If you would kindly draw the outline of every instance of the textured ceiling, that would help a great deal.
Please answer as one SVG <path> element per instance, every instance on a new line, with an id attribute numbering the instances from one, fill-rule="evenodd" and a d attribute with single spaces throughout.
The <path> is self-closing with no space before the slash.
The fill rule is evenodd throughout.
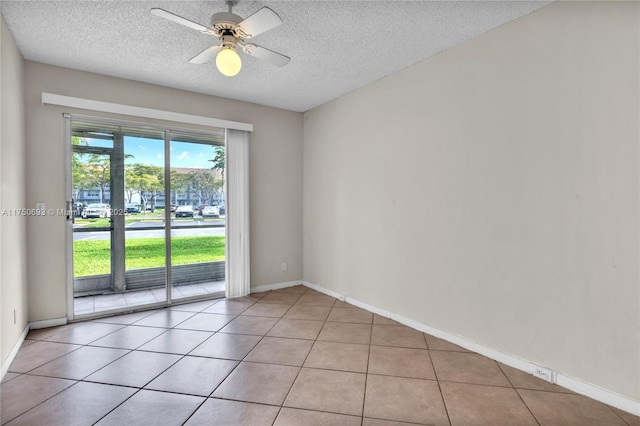
<path id="1" fill-rule="evenodd" d="M 159 7 L 207 26 L 213 13 L 227 10 L 224 1 L 116 1 L 48 1 L 4 0 L 0 3 L 1 12 L 25 59 L 50 64 L 302 112 L 313 108 L 409 66 L 546 5 L 549 1 L 240 1 L 233 11 L 244 18 L 266 5 L 280 15 L 285 24 L 253 38 L 251 42 L 292 57 L 291 63 L 281 68 L 242 54 L 243 68 L 238 76 L 230 78 L 217 73 L 214 62 L 202 65 L 189 64 L 188 60 L 212 44 L 217 44 L 217 39 L 150 14 L 151 7 Z"/>

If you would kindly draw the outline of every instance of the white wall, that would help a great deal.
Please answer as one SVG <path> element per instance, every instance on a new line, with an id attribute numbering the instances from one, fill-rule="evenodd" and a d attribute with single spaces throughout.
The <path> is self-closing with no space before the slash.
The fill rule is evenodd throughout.
<path id="1" fill-rule="evenodd" d="M 1 99 L 0 116 L 0 276 L 0 364 L 4 372 L 5 362 L 27 324 L 28 307 L 27 302 L 26 237 L 26 221 L 24 216 L 15 216 L 15 209 L 25 209 L 25 146 L 23 88 L 23 74 L 24 62 L 6 25 L 3 18 L 0 18 L 1 42 L 0 61 L 1 65 L 0 78 L 0 95 Z"/>
<path id="2" fill-rule="evenodd" d="M 254 125 L 250 143 L 251 262 L 251 285 L 255 286 L 300 280 L 302 276 L 302 114 L 268 107 L 172 89 L 26 61 L 25 66 L 28 171 L 27 180 L 27 203 L 32 206 L 37 202 L 45 202 L 47 208 L 64 209 L 64 145 L 62 112 L 77 112 L 67 108 L 41 105 L 41 93 L 45 92 L 116 103 L 250 123 Z M 65 317 L 65 217 L 47 217 L 30 220 L 28 224 L 29 295 L 30 321 L 46 320 Z M 288 271 L 280 271 L 281 262 L 288 262 Z"/>
<path id="3" fill-rule="evenodd" d="M 640 402 L 638 167 L 639 67 L 638 2 L 559 2 L 498 28 L 475 39 L 304 114 L 304 280 L 393 313 L 579 379 Z"/>

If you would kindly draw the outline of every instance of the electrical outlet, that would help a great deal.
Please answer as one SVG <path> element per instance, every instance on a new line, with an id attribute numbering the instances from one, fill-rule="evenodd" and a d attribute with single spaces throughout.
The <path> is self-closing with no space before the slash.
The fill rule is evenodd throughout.
<path id="1" fill-rule="evenodd" d="M 551 370 L 536 366 L 535 368 L 534 366 L 533 376 L 539 378 L 548 382 L 553 383 L 555 382 L 554 372 Z"/>
<path id="2" fill-rule="evenodd" d="M 286 271 L 288 267 L 287 263 L 286 262 L 282 262 L 281 265 L 281 271 Z"/>

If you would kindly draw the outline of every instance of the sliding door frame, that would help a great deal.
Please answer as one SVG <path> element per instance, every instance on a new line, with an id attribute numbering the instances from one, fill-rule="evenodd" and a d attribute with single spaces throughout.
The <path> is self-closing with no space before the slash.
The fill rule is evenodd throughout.
<path id="1" fill-rule="evenodd" d="M 196 136 L 200 135 L 205 139 L 213 139 L 221 137 L 226 148 L 226 130 L 217 128 L 218 132 L 197 130 L 172 126 L 143 123 L 132 120 L 124 120 L 76 114 L 70 114 L 64 113 L 64 117 L 65 195 L 67 206 L 66 235 L 67 284 L 66 288 L 67 312 L 67 320 L 86 319 L 101 316 L 168 306 L 206 299 L 203 295 L 174 299 L 172 294 L 171 232 L 173 228 L 171 220 L 171 170 L 170 155 L 172 134 L 188 134 Z M 166 298 L 164 302 L 160 302 L 77 315 L 74 310 L 74 290 L 73 245 L 74 241 L 73 228 L 73 213 L 69 210 L 73 209 L 72 194 L 72 121 L 79 121 L 91 123 L 132 128 L 150 129 L 162 132 L 164 137 L 164 178 L 165 182 L 164 191 L 165 209 L 164 213 L 165 271 L 165 282 Z M 124 246 L 124 216 L 120 217 L 116 215 L 122 222 L 120 244 L 112 239 L 112 256 L 120 256 L 124 265 L 125 253 L 121 246 Z M 111 155 L 112 161 L 117 146 L 121 151 L 122 168 L 124 166 L 124 133 L 114 137 L 114 147 Z M 111 270 L 112 280 L 119 280 L 124 283 L 124 277 L 125 268 L 118 268 L 122 271 Z M 115 195 L 124 197 L 124 188 L 117 188 L 111 188 L 111 198 L 121 189 L 123 194 Z M 225 221 L 225 240 L 228 234 L 228 217 Z M 224 192 L 227 193 L 228 178 L 226 178 Z M 228 285 L 228 278 L 225 276 L 225 289 Z M 228 251 L 224 258 L 227 263 Z M 123 176 L 121 184 L 125 185 Z M 112 223 L 112 228 L 117 224 Z M 224 298 L 224 293 L 219 294 Z"/>

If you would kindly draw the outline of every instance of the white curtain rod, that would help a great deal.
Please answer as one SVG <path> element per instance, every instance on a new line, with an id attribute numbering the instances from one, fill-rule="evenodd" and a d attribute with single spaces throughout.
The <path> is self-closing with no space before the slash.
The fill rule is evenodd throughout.
<path id="1" fill-rule="evenodd" d="M 184 123 L 215 127 L 252 132 L 254 128 L 252 124 L 180 113 L 141 107 L 99 101 L 42 92 L 42 104 L 56 105 L 88 110 L 163 120 Z"/>

